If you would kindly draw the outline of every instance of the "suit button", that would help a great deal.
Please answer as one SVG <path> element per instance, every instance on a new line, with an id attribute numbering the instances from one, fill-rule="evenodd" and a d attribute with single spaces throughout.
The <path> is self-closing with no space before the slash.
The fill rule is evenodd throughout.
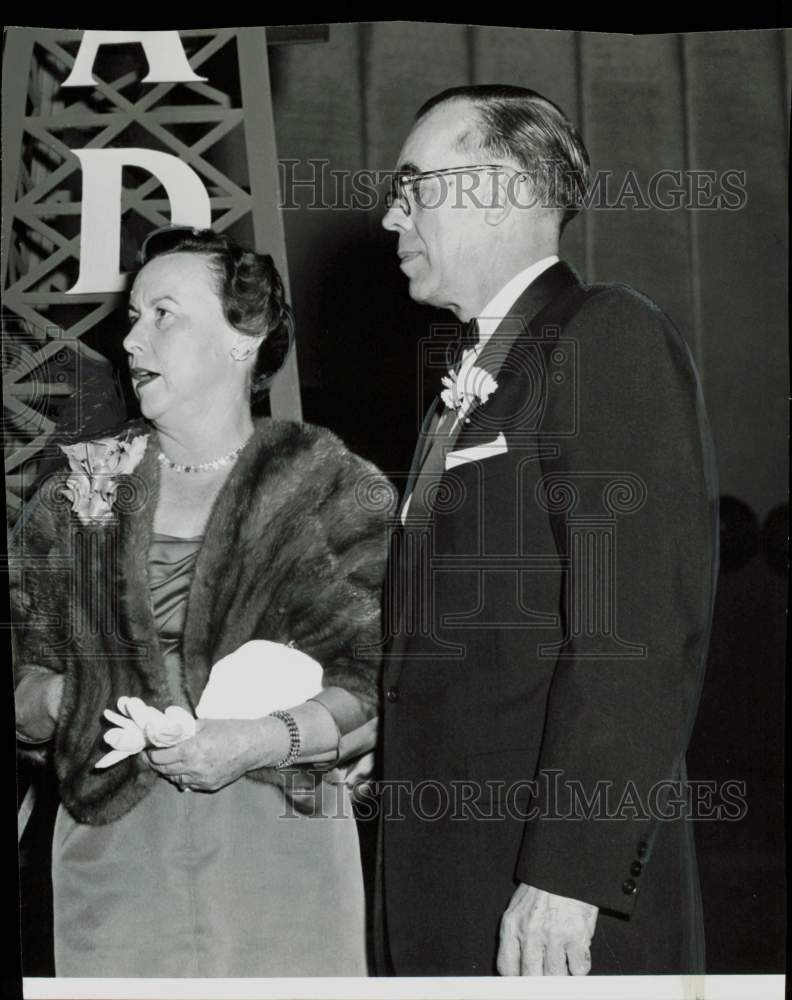
<path id="1" fill-rule="evenodd" d="M 389 702 L 394 703 L 398 701 L 399 695 L 398 688 L 394 686 L 389 686 L 386 691 L 386 698 Z"/>
<path id="2" fill-rule="evenodd" d="M 638 861 L 634 861 L 631 866 L 630 871 L 631 875 L 637 877 L 642 873 L 643 865 Z"/>
<path id="3" fill-rule="evenodd" d="M 646 841 L 640 841 L 637 847 L 637 855 L 639 859 L 643 860 L 648 853 L 648 845 Z"/>
<path id="4" fill-rule="evenodd" d="M 637 886 L 633 879 L 628 879 L 623 882 L 622 889 L 625 895 L 634 895 L 637 891 Z"/>

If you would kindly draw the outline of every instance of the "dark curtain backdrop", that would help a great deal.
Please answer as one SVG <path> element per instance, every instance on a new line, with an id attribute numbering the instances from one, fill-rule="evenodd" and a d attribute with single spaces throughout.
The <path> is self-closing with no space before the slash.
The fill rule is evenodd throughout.
<path id="1" fill-rule="evenodd" d="M 467 83 L 510 82 L 539 90 L 560 104 L 580 127 L 595 170 L 613 171 L 615 190 L 629 169 L 645 183 L 658 169 L 743 170 L 747 176 L 747 203 L 741 211 L 598 210 L 574 221 L 564 235 L 563 254 L 588 280 L 626 281 L 652 297 L 669 313 L 688 341 L 701 372 L 718 451 L 722 492 L 745 500 L 760 519 L 786 498 L 787 375 L 786 298 L 787 97 L 792 63 L 792 32 L 768 31 L 636 36 L 401 22 L 331 26 L 328 42 L 272 48 L 270 59 L 279 158 L 301 161 L 293 174 L 308 177 L 308 160 L 328 160 L 325 171 L 391 170 L 417 107 L 438 90 Z M 309 407 L 316 396 L 319 414 L 362 409 L 367 421 L 350 420 L 348 432 L 374 457 L 395 468 L 392 437 L 406 422 L 401 400 L 416 391 L 416 344 L 434 321 L 453 317 L 410 305 L 393 250 L 393 236 L 381 230 L 382 205 L 370 211 L 309 208 L 315 192 L 304 188 L 293 193 L 301 208 L 284 212 L 292 289 L 297 315 L 302 380 Z M 323 194 L 332 203 L 334 185 L 327 183 Z"/>
<path id="2" fill-rule="evenodd" d="M 382 204 L 371 210 L 309 206 L 337 198 L 330 171 L 391 170 L 418 106 L 442 88 L 470 83 L 507 82 L 538 89 L 561 105 L 582 130 L 595 170 L 612 170 L 616 191 L 629 169 L 644 183 L 658 170 L 745 170 L 747 201 L 740 211 L 593 210 L 567 227 L 561 252 L 587 279 L 624 281 L 651 296 L 670 314 L 690 345 L 701 374 L 717 450 L 721 484 L 724 554 L 708 673 L 688 762 L 692 779 L 746 781 L 748 814 L 741 822 L 697 824 L 711 972 L 769 972 L 783 969 L 784 907 L 782 784 L 786 582 L 784 553 L 787 487 L 787 134 L 792 32 L 769 31 L 637 36 L 401 22 L 331 25 L 328 41 L 269 50 L 279 158 L 301 161 L 290 170 L 297 179 L 310 178 L 309 160 L 326 160 L 324 185 L 290 192 L 301 207 L 284 213 L 306 419 L 325 424 L 392 474 L 408 468 L 423 403 L 437 383 L 423 380 L 417 347 L 433 323 L 453 321 L 452 315 L 412 304 L 394 256 L 394 236 L 381 230 Z"/>

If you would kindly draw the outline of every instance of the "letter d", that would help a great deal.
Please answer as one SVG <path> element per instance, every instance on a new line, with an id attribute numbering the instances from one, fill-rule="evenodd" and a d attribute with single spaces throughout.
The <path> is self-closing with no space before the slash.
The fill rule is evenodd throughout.
<path id="1" fill-rule="evenodd" d="M 125 275 L 120 272 L 120 251 L 122 170 L 125 165 L 142 168 L 155 176 L 163 186 L 170 202 L 172 223 L 204 228 L 211 226 L 211 208 L 209 196 L 199 174 L 173 154 L 142 148 L 122 149 L 84 149 L 71 151 L 80 160 L 83 176 L 81 232 L 80 237 L 80 272 L 76 283 L 67 294 L 119 292 L 126 288 Z"/>

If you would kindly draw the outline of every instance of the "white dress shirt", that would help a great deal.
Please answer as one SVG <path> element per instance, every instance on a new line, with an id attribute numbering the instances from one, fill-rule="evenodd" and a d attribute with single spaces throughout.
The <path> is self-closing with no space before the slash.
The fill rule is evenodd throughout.
<path id="1" fill-rule="evenodd" d="M 495 331 L 516 301 L 536 278 L 560 259 L 557 255 L 550 255 L 536 262 L 515 275 L 490 301 L 481 312 L 478 318 L 478 325 L 479 337 L 475 352 L 477 356 L 487 341 Z"/>

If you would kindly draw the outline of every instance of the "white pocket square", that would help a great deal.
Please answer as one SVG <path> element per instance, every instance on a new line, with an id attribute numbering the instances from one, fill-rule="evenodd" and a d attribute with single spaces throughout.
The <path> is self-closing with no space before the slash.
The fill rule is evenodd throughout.
<path id="1" fill-rule="evenodd" d="M 445 459 L 445 469 L 449 470 L 466 463 L 483 460 L 507 453 L 508 449 L 504 434 L 500 432 L 495 440 L 455 451 L 447 452 Z"/>

